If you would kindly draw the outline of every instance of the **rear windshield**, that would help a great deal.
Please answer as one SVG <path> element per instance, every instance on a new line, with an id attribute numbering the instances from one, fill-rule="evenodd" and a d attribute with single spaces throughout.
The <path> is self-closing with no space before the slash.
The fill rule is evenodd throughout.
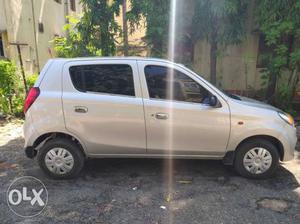
<path id="1" fill-rule="evenodd" d="M 92 92 L 123 95 L 135 96 L 133 74 L 131 67 L 129 65 L 121 64 L 109 64 L 105 65 L 88 65 L 70 66 L 69 70 L 72 82 L 74 86 L 78 91 L 87 92 Z"/>

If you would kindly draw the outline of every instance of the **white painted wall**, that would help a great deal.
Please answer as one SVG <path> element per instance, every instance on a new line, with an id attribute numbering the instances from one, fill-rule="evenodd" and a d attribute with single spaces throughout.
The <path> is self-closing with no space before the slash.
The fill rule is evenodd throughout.
<path id="1" fill-rule="evenodd" d="M 0 32 L 6 30 L 7 27 L 6 22 L 6 17 L 4 7 L 4 0 L 0 0 Z"/>
<path id="2" fill-rule="evenodd" d="M 38 63 L 41 69 L 48 59 L 55 56 L 53 49 L 53 45 L 51 42 L 55 36 L 55 35 L 64 36 L 66 32 L 62 29 L 65 23 L 65 1 L 69 2 L 69 0 L 61 0 L 61 4 L 53 0 L 0 0 L 0 20 L 1 22 L 3 14 L 6 21 L 6 30 L 2 32 L 5 39 L 4 42 L 9 43 L 22 43 L 29 44 L 26 46 L 22 46 L 21 49 L 24 66 L 27 73 L 38 72 Z M 14 60 L 17 64 L 19 63 L 16 46 L 14 46 L 7 44 L 5 47 L 5 51 L 6 55 L 9 59 Z M 37 51 L 38 49 L 39 62 L 37 59 L 33 24 L 36 29 Z M 79 0 L 76 0 L 76 10 L 75 15 L 81 12 L 81 8 L 79 4 Z M 43 23 L 44 27 L 44 32 L 39 32 L 38 27 L 39 22 Z M 35 22 L 33 21 L 32 6 L 33 1 Z M 69 13 L 74 15 L 74 12 L 70 8 L 70 3 L 69 5 Z M 2 23 L 0 22 L 0 29 Z"/>

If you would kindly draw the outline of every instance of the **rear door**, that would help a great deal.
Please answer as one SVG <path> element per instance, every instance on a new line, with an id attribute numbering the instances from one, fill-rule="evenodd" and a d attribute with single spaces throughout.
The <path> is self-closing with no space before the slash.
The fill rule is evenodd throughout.
<path id="1" fill-rule="evenodd" d="M 66 128 L 72 133 L 83 141 L 89 155 L 114 154 L 143 154 L 146 150 L 146 140 L 144 114 L 136 60 L 116 60 L 75 61 L 65 64 L 63 70 L 63 96 L 62 94 L 63 108 Z"/>

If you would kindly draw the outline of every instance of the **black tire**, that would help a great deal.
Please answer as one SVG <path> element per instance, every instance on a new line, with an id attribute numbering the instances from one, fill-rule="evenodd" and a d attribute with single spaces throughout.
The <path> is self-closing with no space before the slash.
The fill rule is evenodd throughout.
<path id="1" fill-rule="evenodd" d="M 267 140 L 256 138 L 258 139 L 253 139 L 246 142 L 239 146 L 236 151 L 234 165 L 235 169 L 241 176 L 249 178 L 258 179 L 263 179 L 272 177 L 279 165 L 279 154 L 277 149 L 274 145 L 274 144 Z M 243 160 L 247 152 L 256 147 L 261 147 L 267 150 L 270 154 L 272 158 L 272 162 L 271 165 L 265 172 L 257 174 L 252 173 L 246 169 L 246 168 L 243 163 Z"/>
<path id="2" fill-rule="evenodd" d="M 68 179 L 76 177 L 80 172 L 82 169 L 84 165 L 85 157 L 81 150 L 79 145 L 72 141 L 66 138 L 55 138 L 57 139 L 52 139 L 46 142 L 39 150 L 37 155 L 37 159 L 40 167 L 49 177 L 56 179 Z M 47 154 L 51 149 L 56 148 L 56 147 L 65 149 L 73 156 L 74 164 L 72 168 L 69 172 L 63 174 L 59 174 L 55 173 L 48 169 L 45 162 L 45 158 Z"/>

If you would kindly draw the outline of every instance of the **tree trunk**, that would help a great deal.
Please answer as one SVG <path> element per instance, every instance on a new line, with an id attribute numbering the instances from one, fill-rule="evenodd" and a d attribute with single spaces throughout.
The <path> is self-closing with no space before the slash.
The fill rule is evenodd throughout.
<path id="1" fill-rule="evenodd" d="M 102 45 L 102 56 L 109 56 L 111 55 L 111 51 L 110 47 L 108 43 L 110 41 L 110 38 L 108 33 L 109 31 L 109 27 L 108 29 L 109 24 L 107 24 L 109 23 L 105 24 L 103 28 L 101 29 L 100 34 L 101 41 L 104 43 L 106 43 L 108 44 Z"/>
<path id="2" fill-rule="evenodd" d="M 107 20 L 103 20 L 105 21 L 101 21 L 99 25 L 100 25 L 100 32 L 101 50 L 101 56 L 111 56 L 112 52 L 111 45 L 110 33 L 109 28 L 109 21 Z M 108 17 L 110 16 L 109 11 L 108 4 L 107 0 L 100 0 L 99 3 L 99 7 L 104 10 L 102 12 L 105 14 L 102 16 L 106 16 Z"/>
<path id="3" fill-rule="evenodd" d="M 128 56 L 128 33 L 127 20 L 126 13 L 127 9 L 126 2 L 128 0 L 123 0 L 122 9 L 123 26 L 123 38 L 124 44 L 123 48 L 124 52 L 124 56 Z"/>
<path id="4" fill-rule="evenodd" d="M 191 47 L 190 51 L 191 50 L 190 57 L 190 61 L 193 65 L 194 64 L 194 60 L 195 48 L 195 43 L 193 42 L 192 42 Z"/>
<path id="5" fill-rule="evenodd" d="M 211 83 L 214 85 L 216 85 L 216 74 L 217 58 L 217 42 L 214 37 L 213 37 L 210 43 L 210 75 Z"/>
<path id="6" fill-rule="evenodd" d="M 150 55 L 154 57 L 163 57 L 163 40 L 156 38 L 154 40 L 153 38 L 151 51 Z"/>
<path id="7" fill-rule="evenodd" d="M 8 97 L 9 106 L 9 110 L 12 115 L 13 113 L 13 109 L 12 98 L 12 94 L 10 93 Z"/>
<path id="8" fill-rule="evenodd" d="M 294 79 L 293 80 L 292 85 L 291 89 L 292 88 L 291 96 L 289 100 L 290 102 L 288 103 L 291 103 L 293 101 L 296 89 L 298 85 L 299 81 L 298 67 L 296 66 L 297 67 L 293 70 L 294 76 L 293 74 Z"/>
<path id="9" fill-rule="evenodd" d="M 277 74 L 274 73 L 270 75 L 268 85 L 266 94 L 266 98 L 269 103 L 273 103 L 274 101 L 274 97 L 276 89 L 277 79 Z"/>

